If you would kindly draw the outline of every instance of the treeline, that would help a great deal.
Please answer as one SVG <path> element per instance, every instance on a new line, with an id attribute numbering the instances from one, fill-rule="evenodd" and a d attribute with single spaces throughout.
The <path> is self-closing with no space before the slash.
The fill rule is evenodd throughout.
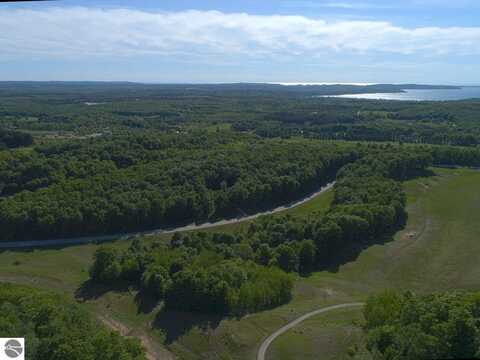
<path id="1" fill-rule="evenodd" d="M 390 292 L 368 298 L 364 312 L 366 321 L 367 341 L 367 348 L 373 355 L 375 359 L 391 360 L 396 359 L 468 359 L 480 358 L 480 293 L 469 293 L 451 292 L 420 296 L 409 292 L 402 294 Z"/>
<path id="2" fill-rule="evenodd" d="M 23 132 L 11 130 L 1 129 L 0 127 L 0 149 L 23 147 L 24 146 L 29 146 L 33 144 L 33 138 L 30 134 Z"/>
<path id="3" fill-rule="evenodd" d="M 411 162 L 407 159 L 395 160 L 395 151 L 426 154 L 421 166 L 430 164 L 480 166 L 480 149 L 471 147 L 397 146 L 387 144 L 383 147 L 364 144 L 319 142 L 305 139 L 260 139 L 252 135 L 222 131 L 218 132 L 196 132 L 181 134 L 133 134 L 83 140 L 71 140 L 39 145 L 28 152 L 3 151 L 0 156 L 0 212 L 1 240 L 12 240 L 57 238 L 96 234 L 109 234 L 172 226 L 194 222 L 201 222 L 256 212 L 299 198 L 333 178 L 341 167 L 367 155 L 381 153 L 384 148 L 401 167 L 398 174 L 381 174 L 401 180 L 404 173 L 416 169 L 416 160 Z"/>
<path id="4" fill-rule="evenodd" d="M 238 131 L 253 131 L 258 135 L 265 138 L 289 138 L 295 136 L 328 140 L 368 141 L 385 142 L 397 142 L 461 146 L 476 146 L 480 144 L 480 128 L 460 127 L 452 122 L 446 123 L 401 121 L 385 120 L 383 116 L 374 120 L 364 120 L 356 114 L 350 114 L 351 118 L 337 114 L 332 116 L 323 115 L 318 121 L 317 115 L 313 116 L 308 115 L 303 118 L 305 124 L 288 121 L 255 121 L 251 120 L 234 124 L 233 128 Z M 293 116 L 290 120 L 294 120 L 298 114 Z M 313 118 L 316 122 L 310 122 Z"/>
<path id="5" fill-rule="evenodd" d="M 142 360 L 146 359 L 144 350 L 138 340 L 124 338 L 116 332 L 110 331 L 91 318 L 89 314 L 78 306 L 58 295 L 17 285 L 0 284 L 0 336 L 9 338 L 24 337 L 26 342 L 25 359 L 30 360 L 127 360 Z"/>
<path id="6" fill-rule="evenodd" d="M 431 154 L 432 158 L 433 165 L 463 166 L 470 167 L 480 167 L 480 148 L 461 147 L 439 146 L 435 146 L 433 147 L 429 147 L 424 151 L 428 151 Z"/>
<path id="7" fill-rule="evenodd" d="M 359 157 L 354 145 L 320 143 L 312 141 L 300 141 L 262 140 L 250 135 L 241 135 L 231 132 L 197 133 L 177 135 L 131 135 L 64 142 L 38 146 L 28 153 L 7 153 L 0 157 L 0 214 L 1 240 L 37 239 L 126 232 L 210 220 L 254 212 L 296 199 L 314 190 L 334 177 L 339 168 Z"/>

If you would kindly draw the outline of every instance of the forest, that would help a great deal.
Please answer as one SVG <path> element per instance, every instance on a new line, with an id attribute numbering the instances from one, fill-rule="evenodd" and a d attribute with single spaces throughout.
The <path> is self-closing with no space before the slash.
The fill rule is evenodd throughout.
<path id="1" fill-rule="evenodd" d="M 146 360 L 145 354 L 139 340 L 123 338 L 116 332 L 110 331 L 96 320 L 83 308 L 62 296 L 50 292 L 12 284 L 0 284 L 0 337 L 24 337 L 26 341 L 26 360 L 63 360 L 67 359 L 84 360 Z"/>
<path id="2" fill-rule="evenodd" d="M 480 357 L 479 349 L 480 313 L 480 293 L 457 292 L 437 293 L 423 296 L 408 292 L 402 294 L 390 291 L 379 295 L 370 297 L 364 310 L 366 320 L 367 338 L 367 347 L 376 359 L 471 359 Z"/>
<path id="3" fill-rule="evenodd" d="M 474 146 L 480 142 L 480 128 L 477 121 L 480 111 L 480 101 L 475 99 L 458 101 L 436 102 L 385 101 L 332 98 L 322 96 L 364 92 L 395 92 L 423 87 L 412 85 L 391 85 L 355 86 L 341 85 L 319 86 L 284 86 L 272 84 L 172 85 L 154 85 L 123 83 L 0 83 L 1 100 L 0 107 L 1 128 L 32 133 L 34 137 L 40 140 L 47 138 L 64 138 L 140 131 L 184 132 L 211 127 L 230 127 L 239 132 L 253 132 L 263 137 L 287 137 L 296 136 L 320 139 L 337 139 L 361 141 L 392 141 L 446 145 Z"/>
<path id="4" fill-rule="evenodd" d="M 155 244 L 146 248 L 139 241 L 135 241 L 130 248 L 122 252 L 109 247 L 102 247 L 96 252 L 90 274 L 94 282 L 110 284 L 126 281 L 153 295 L 160 301 L 164 300 L 166 308 L 229 315 L 240 315 L 270 308 L 287 302 L 291 298 L 292 280 L 287 274 L 293 272 L 304 274 L 327 267 L 348 247 L 361 247 L 375 239 L 390 235 L 406 221 L 405 195 L 399 182 L 424 171 L 430 160 L 428 153 L 413 154 L 407 150 L 400 152 L 395 147 L 373 146 L 370 154 L 344 166 L 338 171 L 333 204 L 326 214 L 313 214 L 307 218 L 278 217 L 266 216 L 252 223 L 246 232 L 237 234 L 196 232 L 184 234 L 175 233 L 169 245 Z"/>
<path id="5" fill-rule="evenodd" d="M 33 141 L 33 137 L 29 134 L 24 132 L 9 130 L 7 130 L 0 128 L 0 150 L 3 149 L 11 148 L 24 147 L 32 145 Z"/>
<path id="6" fill-rule="evenodd" d="M 240 134 L 230 130 L 207 132 L 198 130 L 187 134 L 138 133 L 81 139 L 60 140 L 36 144 L 27 151 L 0 151 L 0 211 L 1 241 L 36 240 L 92 235 L 112 234 L 153 229 L 226 218 L 255 212 L 298 199 L 316 190 L 322 185 L 336 178 L 340 168 L 365 156 L 375 157 L 380 151 L 378 147 L 360 143 L 321 142 L 311 139 L 265 139 L 252 134 Z M 480 166 L 480 150 L 473 147 L 387 145 L 384 149 L 390 149 L 394 160 L 397 147 L 403 152 L 426 154 L 423 166 L 435 164 L 450 165 Z M 404 168 L 394 170 L 404 172 L 416 169 L 415 164 L 407 162 Z M 381 176 L 391 176 L 384 171 Z"/>
<path id="7" fill-rule="evenodd" d="M 358 156 L 353 146 L 310 142 L 287 142 L 276 140 L 263 140 L 251 135 L 241 135 L 229 132 L 184 135 L 130 135 L 108 138 L 58 142 L 53 144 L 36 146 L 29 153 L 15 152 L 0 154 L 0 222 L 2 240 L 38 239 L 96 234 L 105 234 L 171 226 L 195 221 L 199 222 L 253 212 L 296 199 L 314 190 L 334 177 L 340 167 Z"/>

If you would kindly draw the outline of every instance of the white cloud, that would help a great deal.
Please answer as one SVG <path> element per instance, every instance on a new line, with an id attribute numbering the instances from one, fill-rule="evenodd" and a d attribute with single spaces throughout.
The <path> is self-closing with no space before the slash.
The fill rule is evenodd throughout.
<path id="1" fill-rule="evenodd" d="M 408 9 L 412 10 L 425 9 L 431 10 L 438 9 L 453 9 L 478 8 L 479 6 L 478 0 L 412 0 L 392 1 L 378 0 L 352 1 L 334 1 L 312 0 L 308 1 L 300 0 L 284 0 L 281 5 L 296 8 L 332 8 L 352 10 L 383 9 Z"/>
<path id="2" fill-rule="evenodd" d="M 355 2 L 356 3 L 348 2 L 328 2 L 321 6 L 333 8 L 348 9 L 354 10 L 361 9 L 383 9 L 387 8 L 388 9 L 392 7 L 391 5 L 383 5 L 367 3 L 363 3 Z"/>
<path id="3" fill-rule="evenodd" d="M 0 57 L 65 57 L 82 58 L 94 56 L 135 56 L 141 54 L 156 54 L 165 57 L 179 55 L 189 58 L 208 56 L 227 56 L 268 57 L 305 55 L 316 56 L 330 52 L 360 54 L 380 52 L 396 54 L 416 54 L 434 56 L 452 53 L 467 55 L 480 53 L 480 27 L 433 27 L 405 28 L 381 21 L 329 21 L 298 16 L 267 15 L 263 16 L 243 13 L 225 13 L 214 11 L 151 12 L 127 9 L 107 9 L 72 7 L 68 8 L 46 8 L 42 10 L 12 9 L 0 9 Z"/>

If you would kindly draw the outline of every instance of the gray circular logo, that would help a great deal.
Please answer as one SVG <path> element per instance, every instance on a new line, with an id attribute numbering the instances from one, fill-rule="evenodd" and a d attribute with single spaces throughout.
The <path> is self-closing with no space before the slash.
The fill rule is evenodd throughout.
<path id="1" fill-rule="evenodd" d="M 20 342 L 14 339 L 13 339 L 6 342 L 4 351 L 6 355 L 10 358 L 15 358 L 19 357 L 22 353 L 23 352 L 23 348 Z"/>

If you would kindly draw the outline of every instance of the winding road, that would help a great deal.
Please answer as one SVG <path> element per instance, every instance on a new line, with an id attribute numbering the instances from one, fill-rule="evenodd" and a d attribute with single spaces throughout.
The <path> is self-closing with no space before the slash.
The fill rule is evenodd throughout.
<path id="1" fill-rule="evenodd" d="M 280 328 L 264 340 L 259 349 L 257 355 L 257 360 L 265 360 L 266 351 L 273 341 L 279 336 L 300 323 L 309 318 L 317 315 L 323 313 L 338 309 L 363 306 L 365 304 L 361 302 L 355 303 L 348 303 L 336 305 L 331 306 L 312 311 L 292 321 L 284 326 Z"/>
<path id="2" fill-rule="evenodd" d="M 218 226 L 238 223 L 249 220 L 255 219 L 264 215 L 268 215 L 276 213 L 299 206 L 311 200 L 321 194 L 329 190 L 334 186 L 335 182 L 331 182 L 321 188 L 317 191 L 299 200 L 286 205 L 283 205 L 268 211 L 261 212 L 251 215 L 222 220 L 215 222 L 209 222 L 201 224 L 191 224 L 174 228 L 149 230 L 148 231 L 95 236 L 71 238 L 57 239 L 34 240 L 30 241 L 0 242 L 0 249 L 33 248 L 76 245 L 94 242 L 105 242 L 120 239 L 127 239 L 132 237 L 157 235 L 163 233 L 170 233 L 180 231 L 200 230 Z"/>

